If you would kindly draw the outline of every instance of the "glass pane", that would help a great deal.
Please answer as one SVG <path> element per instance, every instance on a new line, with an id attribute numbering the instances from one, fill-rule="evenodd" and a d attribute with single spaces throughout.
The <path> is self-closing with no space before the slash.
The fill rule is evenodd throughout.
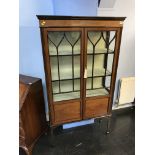
<path id="1" fill-rule="evenodd" d="M 114 51 L 115 47 L 115 42 L 116 32 L 114 31 L 110 31 L 110 34 L 109 39 L 110 37 L 109 41 L 110 45 L 109 43 L 109 49 L 112 51 Z"/>
<path id="2" fill-rule="evenodd" d="M 59 82 L 61 83 L 61 92 L 68 92 L 73 90 L 73 81 L 71 80 L 67 80 Z M 74 91 L 80 91 L 80 80 L 78 79 L 76 80 L 74 80 Z"/>
<path id="3" fill-rule="evenodd" d="M 60 75 L 60 80 L 63 79 L 72 79 L 72 56 L 64 56 L 66 57 L 61 56 L 60 58 L 59 56 L 59 61 L 60 61 L 59 65 Z"/>
<path id="4" fill-rule="evenodd" d="M 110 54 L 108 55 L 107 68 L 107 72 L 108 72 L 112 73 L 112 69 L 113 63 L 114 54 Z"/>
<path id="5" fill-rule="evenodd" d="M 106 70 L 106 71 L 105 73 L 105 68 L 103 66 L 105 59 L 105 55 L 95 55 L 95 53 L 93 57 L 93 55 L 87 55 L 87 76 L 89 77 L 104 76 L 105 74 L 107 75 L 111 75 L 111 72 L 109 72 L 113 70 Z M 110 64 L 109 67 L 110 69 Z"/>
<path id="6" fill-rule="evenodd" d="M 87 37 L 88 37 L 87 46 L 87 70 L 86 93 L 86 97 L 96 96 L 103 95 L 108 95 L 109 93 L 112 71 L 113 61 L 114 56 L 115 44 L 116 32 L 114 31 L 89 31 Z"/>
<path id="7" fill-rule="evenodd" d="M 74 91 L 70 92 L 55 94 L 53 95 L 54 99 L 54 101 L 58 101 L 67 100 L 80 98 L 80 92 L 79 91 L 77 92 L 72 92 Z"/>
<path id="8" fill-rule="evenodd" d="M 110 88 L 111 78 L 111 76 L 107 76 L 105 79 L 105 86 L 106 88 Z"/>
<path id="9" fill-rule="evenodd" d="M 87 85 L 86 86 L 87 90 L 86 95 L 87 97 L 96 96 L 104 95 L 108 95 L 108 91 L 105 89 L 104 89 L 102 85 L 103 85 L 103 77 L 98 77 L 100 78 L 93 78 L 93 84 L 92 83 L 92 79 L 91 78 L 87 78 Z M 93 85 L 93 87 L 91 86 Z"/>
<path id="10" fill-rule="evenodd" d="M 61 93 L 59 93 L 59 82 L 57 81 L 52 82 L 53 94 L 53 98 L 54 96 L 55 101 L 67 100 L 75 98 L 79 98 L 80 88 L 80 81 L 81 80 L 77 79 L 75 80 L 74 81 L 74 92 L 72 91 L 73 87 L 73 85 L 72 80 L 68 80 L 60 81 L 60 87 Z"/>
<path id="11" fill-rule="evenodd" d="M 56 58 L 57 57 L 50 57 L 50 64 L 52 67 L 51 66 L 51 71 L 52 75 L 51 73 L 52 79 L 53 80 L 58 80 L 59 79 L 58 74 L 58 62 Z"/>
<path id="12" fill-rule="evenodd" d="M 58 54 L 59 55 L 67 55 L 72 54 L 72 47 L 73 49 L 73 54 L 80 54 L 80 32 L 50 32 L 48 33 L 49 47 L 49 54 L 52 55 L 57 55 L 57 48 L 59 49 Z"/>
<path id="13" fill-rule="evenodd" d="M 53 82 L 52 83 L 52 89 L 54 94 L 59 93 L 59 82 L 57 81 Z"/>
<path id="14" fill-rule="evenodd" d="M 53 97 L 54 101 L 59 101 L 80 98 L 80 45 L 81 33 L 76 31 L 77 32 L 70 32 L 66 31 L 68 32 L 48 32 L 49 52 L 51 69 L 52 83 Z"/>
<path id="15" fill-rule="evenodd" d="M 97 78 L 93 78 L 93 88 L 102 88 L 103 78 L 104 77 L 101 77 Z"/>

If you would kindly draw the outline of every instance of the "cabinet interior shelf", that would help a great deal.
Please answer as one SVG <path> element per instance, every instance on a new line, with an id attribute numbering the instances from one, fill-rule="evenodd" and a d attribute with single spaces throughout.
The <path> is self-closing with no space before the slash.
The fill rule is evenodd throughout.
<path id="1" fill-rule="evenodd" d="M 81 78 L 79 77 L 75 78 L 62 79 L 58 80 L 60 79 L 54 80 L 51 81 L 53 82 L 63 81 L 74 80 L 79 80 Z"/>
<path id="2" fill-rule="evenodd" d="M 57 52 L 54 52 L 50 51 L 49 54 L 50 57 L 61 56 L 80 56 L 80 51 L 73 51 L 73 54 L 72 51 L 62 51 L 64 52 L 58 51 L 58 55 Z M 89 55 L 93 55 L 108 54 L 114 54 L 114 51 L 110 49 L 109 50 L 105 49 L 103 50 L 95 50 L 94 54 L 93 51 L 94 50 L 88 50 L 87 54 Z"/>
<path id="3" fill-rule="evenodd" d="M 110 52 L 102 53 L 94 53 L 94 55 L 98 55 L 107 54 L 114 54 L 114 51 Z M 87 55 L 93 55 L 93 53 L 87 53 Z"/>
<path id="4" fill-rule="evenodd" d="M 50 55 L 50 57 L 63 56 L 80 56 L 80 54 L 71 54 L 61 55 L 57 54 L 59 55 Z M 114 52 L 109 52 L 107 53 L 94 53 L 94 55 L 98 55 L 107 54 L 114 54 Z M 93 55 L 93 53 L 87 53 L 87 55 Z"/>
<path id="5" fill-rule="evenodd" d="M 62 56 L 80 56 L 80 54 L 61 54 L 55 55 L 56 54 L 52 55 L 48 55 L 51 57 Z"/>
<path id="6" fill-rule="evenodd" d="M 79 80 L 80 78 L 81 77 L 77 78 L 73 78 L 65 79 L 56 80 L 52 80 L 52 82 L 64 81 L 73 80 Z M 110 74 L 104 75 L 95 76 L 91 77 L 93 76 L 89 76 L 86 78 L 97 78 L 109 76 L 112 76 L 111 72 Z"/>
<path id="7" fill-rule="evenodd" d="M 80 90 L 76 90 L 72 91 L 68 91 L 56 93 L 53 93 L 53 95 L 60 94 L 69 93 L 76 92 L 80 92 Z"/>
<path id="8" fill-rule="evenodd" d="M 76 91 L 63 92 L 59 93 L 53 93 L 53 94 L 55 101 L 69 100 L 72 99 L 79 99 L 80 97 L 80 90 L 78 90 Z M 94 89 L 87 89 L 86 94 L 87 97 L 98 96 L 104 96 L 109 94 L 109 92 L 107 88 L 96 88 Z"/>
<path id="9" fill-rule="evenodd" d="M 59 94 L 70 93 L 75 92 L 79 92 L 81 90 L 76 90 L 72 91 L 68 91 L 56 93 L 53 93 L 53 95 Z M 98 87 L 100 88 L 87 89 L 86 90 L 88 91 L 92 90 L 103 89 L 103 88 L 107 90 L 108 92 L 110 89 L 110 87 Z"/>
<path id="10" fill-rule="evenodd" d="M 95 78 L 109 76 L 113 75 L 112 74 L 109 70 L 106 70 L 106 75 L 105 73 L 105 69 L 101 68 L 103 69 L 94 70 L 93 77 L 92 77 L 92 73 L 88 68 L 87 73 L 87 78 Z M 70 77 L 69 74 L 70 74 L 70 70 L 63 70 L 63 75 L 62 73 L 59 80 L 57 76 L 56 78 L 53 74 L 52 82 L 59 81 L 72 80 L 76 79 L 80 79 L 80 78 L 79 74 L 74 74 L 74 77 Z M 75 70 L 77 69 L 74 69 L 75 73 L 78 73 L 79 71 L 79 69 Z M 55 74 L 56 76 L 56 73 Z"/>

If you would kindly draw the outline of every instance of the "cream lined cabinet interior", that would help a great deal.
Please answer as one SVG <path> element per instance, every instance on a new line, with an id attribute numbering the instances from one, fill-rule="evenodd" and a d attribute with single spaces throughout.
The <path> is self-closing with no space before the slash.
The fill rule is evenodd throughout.
<path id="1" fill-rule="evenodd" d="M 43 51 L 44 65 L 48 98 L 50 121 L 51 126 L 55 126 L 70 122 L 78 121 L 91 118 L 102 117 L 110 117 L 111 113 L 112 103 L 118 62 L 120 47 L 123 24 L 125 17 L 87 17 L 65 16 L 48 16 L 38 15 L 39 22 L 40 26 Z"/>

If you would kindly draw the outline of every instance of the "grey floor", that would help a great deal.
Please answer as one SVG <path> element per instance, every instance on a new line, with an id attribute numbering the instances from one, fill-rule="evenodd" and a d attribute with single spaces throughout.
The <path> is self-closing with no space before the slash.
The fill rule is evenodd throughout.
<path id="1" fill-rule="evenodd" d="M 127 109 L 115 110 L 113 113 L 111 123 L 111 133 L 107 135 L 105 134 L 106 130 L 106 124 L 107 120 L 104 118 L 100 123 L 97 119 L 94 124 L 73 128 L 71 129 L 61 130 L 61 128 L 57 128 L 54 132 L 55 134 L 54 138 L 49 132 L 47 135 L 43 135 L 39 140 L 35 146 L 33 150 L 33 155 L 134 155 L 135 153 L 135 112 L 134 108 L 125 108 Z"/>

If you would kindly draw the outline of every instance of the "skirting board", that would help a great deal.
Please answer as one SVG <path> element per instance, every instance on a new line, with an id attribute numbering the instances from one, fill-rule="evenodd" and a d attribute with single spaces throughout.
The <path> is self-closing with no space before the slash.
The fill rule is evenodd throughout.
<path id="1" fill-rule="evenodd" d="M 118 106 L 117 104 L 112 107 L 112 110 L 116 110 L 124 108 L 131 107 L 133 106 L 133 103 L 128 103 L 126 104 L 120 105 Z"/>

